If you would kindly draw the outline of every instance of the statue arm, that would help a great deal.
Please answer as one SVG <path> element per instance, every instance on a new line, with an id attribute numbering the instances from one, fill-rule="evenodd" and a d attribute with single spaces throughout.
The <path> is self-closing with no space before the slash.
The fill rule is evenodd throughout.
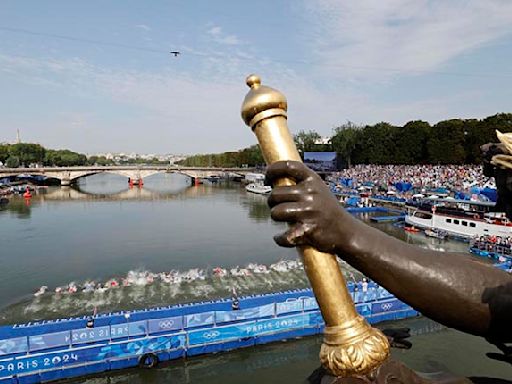
<path id="1" fill-rule="evenodd" d="M 292 227 L 274 239 L 281 246 L 292 247 L 305 244 L 311 245 L 322 251 L 336 254 L 354 267 L 427 316 L 447 326 L 492 339 L 498 334 L 501 342 L 512 341 L 512 298 L 512 276 L 487 264 L 463 254 L 429 251 L 403 242 L 363 223 L 344 210 L 319 176 L 301 163 L 288 161 L 275 163 L 267 169 L 267 178 L 269 182 L 282 177 L 290 177 L 296 180 L 297 186 L 275 187 L 269 199 L 273 220 L 288 222 Z"/>
<path id="2" fill-rule="evenodd" d="M 449 253 L 426 250 L 403 242 L 384 233 L 344 214 L 340 216 L 341 221 L 350 221 L 351 233 L 350 240 L 337 245 L 336 253 L 350 264 L 428 317 L 445 325 L 465 332 L 490 338 L 503 337 L 508 333 L 508 341 L 512 341 L 512 332 L 510 328 L 512 321 L 512 277 L 507 273 L 479 260 L 462 253 Z"/>

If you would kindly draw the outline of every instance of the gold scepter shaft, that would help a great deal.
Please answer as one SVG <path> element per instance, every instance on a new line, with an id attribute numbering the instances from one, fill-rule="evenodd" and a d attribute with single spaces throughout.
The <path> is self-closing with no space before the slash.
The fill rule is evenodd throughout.
<path id="1" fill-rule="evenodd" d="M 358 314 L 353 303 L 335 255 L 321 252 L 310 246 L 296 247 L 302 258 L 305 270 L 325 322 L 324 337 L 320 352 L 320 362 L 333 375 L 339 377 L 349 377 L 368 374 L 383 363 L 389 355 L 389 344 L 386 337 L 378 330 L 370 326 L 363 317 Z M 243 119 L 256 135 L 264 158 L 267 164 L 285 160 L 302 161 L 287 125 L 287 102 L 285 96 L 277 90 L 262 85 L 259 76 L 251 75 L 245 80 L 250 89 L 244 100 L 241 111 Z M 295 181 L 284 177 L 276 182 L 277 186 L 294 185 Z"/>

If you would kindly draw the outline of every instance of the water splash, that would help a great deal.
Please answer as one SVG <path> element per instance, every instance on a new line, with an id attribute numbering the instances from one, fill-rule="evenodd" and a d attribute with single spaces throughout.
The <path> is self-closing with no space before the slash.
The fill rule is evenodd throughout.
<path id="1" fill-rule="evenodd" d="M 292 289 L 307 288 L 309 284 L 300 262 L 296 260 L 283 260 L 270 265 L 251 263 L 246 266 L 227 269 L 219 267 L 207 270 L 195 268 L 185 271 L 171 271 L 156 273 L 145 270 L 131 270 L 124 276 L 113 277 L 103 282 L 87 279 L 81 282 L 70 282 L 67 286 L 45 288 L 37 294 L 5 308 L 0 313 L 0 324 L 8 324 L 90 314 L 94 312 L 108 312 L 122 310 L 130 310 L 204 300 L 211 300 L 230 296 L 233 286 L 239 295 L 259 294 Z M 356 280 L 354 270 L 343 266 L 348 281 Z"/>

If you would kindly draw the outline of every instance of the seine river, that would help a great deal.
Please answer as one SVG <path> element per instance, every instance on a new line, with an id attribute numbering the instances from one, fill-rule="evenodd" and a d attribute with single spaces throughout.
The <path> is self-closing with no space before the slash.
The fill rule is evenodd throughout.
<path id="1" fill-rule="evenodd" d="M 296 258 L 296 251 L 277 247 L 271 237 L 284 229 L 284 225 L 271 222 L 265 197 L 246 193 L 238 184 L 206 184 L 191 188 L 187 177 L 168 174 L 156 175 L 146 179 L 144 187 L 129 189 L 125 178 L 103 174 L 82 179 L 79 185 L 73 188 L 51 187 L 37 192 L 28 204 L 21 198 L 14 198 L 0 213 L 0 324 L 116 310 L 132 309 L 229 296 L 233 286 L 240 294 L 265 292 L 305 287 L 309 284 L 301 270 L 265 275 L 231 278 L 226 283 L 211 277 L 211 269 L 218 266 L 226 268 L 243 267 L 250 263 L 270 264 Z M 84 380 L 88 384 L 127 383 L 300 383 L 317 366 L 320 337 L 311 337 L 299 340 L 173 362 L 151 371 L 131 370 L 113 372 Z M 399 325 L 413 328 L 412 349 L 395 351 L 395 356 L 421 372 L 435 372 L 446 370 L 459 374 L 512 378 L 512 367 L 485 358 L 485 353 L 496 350 L 483 340 L 446 329 L 424 318 L 403 321 Z M 114 289 L 101 293 L 78 293 L 67 295 L 55 295 L 54 288 L 74 282 L 80 285 L 87 281 L 104 282 L 113 278 L 118 280 L 130 273 L 158 273 L 172 270 L 185 271 L 197 268 L 206 270 L 208 278 L 172 286 L 158 283 Z M 378 228 L 403 240 L 433 249 L 467 252 L 467 245 L 459 242 L 442 242 L 415 234 L 408 234 L 391 224 L 376 224 Z M 48 286 L 50 292 L 36 298 L 33 294 L 42 285 Z M 73 382 L 82 383 L 84 378 Z"/>

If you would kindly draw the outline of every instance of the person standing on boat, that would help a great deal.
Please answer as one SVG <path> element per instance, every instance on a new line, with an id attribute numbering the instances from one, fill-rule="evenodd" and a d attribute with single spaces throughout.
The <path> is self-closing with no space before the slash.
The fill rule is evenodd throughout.
<path id="1" fill-rule="evenodd" d="M 344 210 L 319 176 L 300 162 L 282 161 L 270 165 L 267 170 L 267 184 L 282 178 L 292 178 L 298 184 L 293 186 L 275 186 L 268 200 L 272 218 L 277 221 L 290 223 L 291 227 L 285 232 L 274 237 L 277 244 L 284 247 L 293 247 L 301 245 L 310 245 L 324 252 L 335 254 L 395 295 L 399 299 L 407 303 L 426 316 L 440 323 L 467 333 L 483 337 L 500 348 L 504 354 L 501 360 L 512 362 L 512 348 L 504 345 L 512 342 L 512 276 L 504 271 L 485 263 L 476 261 L 463 253 L 445 253 L 423 249 L 397 239 L 356 219 Z M 512 220 L 512 170 L 495 172 L 499 200 Z M 506 195 L 511 201 L 504 201 Z"/>
<path id="2" fill-rule="evenodd" d="M 363 302 L 367 300 L 368 288 L 368 282 L 366 278 L 363 278 L 362 281 L 361 285 L 362 289 L 362 300 Z"/>
<path id="3" fill-rule="evenodd" d="M 237 292 L 236 291 L 235 287 L 233 287 L 232 290 L 232 305 L 231 303 L 232 309 L 233 311 L 237 311 L 240 310 L 240 304 Z"/>

